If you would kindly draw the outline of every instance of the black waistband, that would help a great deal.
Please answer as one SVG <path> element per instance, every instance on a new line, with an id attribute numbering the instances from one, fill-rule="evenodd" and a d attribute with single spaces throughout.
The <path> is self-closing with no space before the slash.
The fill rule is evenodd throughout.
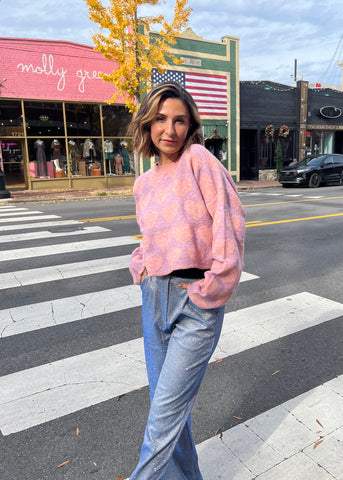
<path id="1" fill-rule="evenodd" d="M 188 269 L 173 270 L 170 274 L 172 276 L 183 278 L 194 279 L 199 279 L 204 278 L 204 275 L 207 270 L 205 270 L 194 268 L 190 268 Z"/>

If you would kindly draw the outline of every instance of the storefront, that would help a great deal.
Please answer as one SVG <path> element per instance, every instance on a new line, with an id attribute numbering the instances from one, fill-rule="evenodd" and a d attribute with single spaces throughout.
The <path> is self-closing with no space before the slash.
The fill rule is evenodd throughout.
<path id="1" fill-rule="evenodd" d="M 177 40 L 176 44 L 172 47 L 175 54 L 183 63 L 177 66 L 173 66 L 163 74 L 159 80 L 173 79 L 179 82 L 191 93 L 197 105 L 201 117 L 205 147 L 209 149 L 230 172 L 235 181 L 240 181 L 239 98 L 239 38 L 225 35 L 220 42 L 210 41 L 204 39 L 188 28 Z M 152 78 L 153 84 L 156 79 L 154 73 Z"/>
<path id="2" fill-rule="evenodd" d="M 2 169 L 5 174 L 6 186 L 10 188 L 46 189 L 71 188 L 95 188 L 132 185 L 134 180 L 132 143 L 126 132 L 131 116 L 119 97 L 117 104 L 110 105 L 105 102 L 113 95 L 114 87 L 100 79 L 99 72 L 110 72 L 115 66 L 91 47 L 60 41 L 54 41 L 0 38 L 0 52 L 2 60 L 0 67 L 0 117 L 0 150 Z M 124 159 L 116 164 L 117 153 Z"/>
<path id="3" fill-rule="evenodd" d="M 105 103 L 112 97 L 115 87 L 99 78 L 99 72 L 110 73 L 116 66 L 91 47 L 70 42 L 60 41 L 0 38 L 0 80 L 0 137 L 0 154 L 7 187 L 12 188 L 42 189 L 93 188 L 133 185 L 134 175 L 132 140 L 126 135 L 131 116 L 120 96 L 114 104 Z M 171 64 L 163 74 L 152 71 L 152 84 L 171 79 L 179 82 L 191 93 L 197 104 L 202 121 L 205 144 L 229 170 L 235 180 L 239 181 L 239 96 L 238 63 L 239 40 L 234 37 L 225 36 L 221 42 L 206 41 L 196 35 L 191 29 L 187 29 L 178 39 L 173 48 L 175 55 L 184 62 L 177 66 Z M 141 171 L 146 171 L 154 163 L 153 159 L 141 159 Z"/>
<path id="4" fill-rule="evenodd" d="M 326 88 L 322 86 L 313 86 L 304 81 L 299 81 L 295 87 L 266 81 L 245 81 L 240 83 L 240 108 L 241 120 L 240 127 L 241 149 L 241 178 L 258 180 L 276 178 L 277 148 L 279 142 L 281 148 L 283 165 L 288 165 L 294 158 L 301 159 L 308 155 L 313 155 L 325 153 L 343 153 L 343 93 L 340 89 Z"/>

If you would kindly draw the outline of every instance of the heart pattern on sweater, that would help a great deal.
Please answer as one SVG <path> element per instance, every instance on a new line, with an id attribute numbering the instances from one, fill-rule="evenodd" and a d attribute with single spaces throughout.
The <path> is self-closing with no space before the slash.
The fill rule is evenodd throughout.
<path id="1" fill-rule="evenodd" d="M 195 201 L 190 200 L 185 202 L 185 209 L 190 216 L 196 220 L 200 220 L 207 212 L 207 211 L 202 201 L 195 202 L 197 201 Z"/>
<path id="2" fill-rule="evenodd" d="M 157 232 L 154 237 L 155 238 L 155 242 L 157 246 L 157 247 L 164 251 L 166 249 L 169 242 L 170 236 L 170 231 L 171 230 L 167 229 L 160 232 Z"/>
<path id="3" fill-rule="evenodd" d="M 192 239 L 194 234 L 193 230 L 190 225 L 186 225 L 186 226 L 182 225 L 178 225 L 173 228 L 172 232 L 175 239 L 180 243 L 185 244 Z"/>
<path id="4" fill-rule="evenodd" d="M 170 265 L 175 265 L 182 253 L 182 249 L 177 247 L 173 249 L 168 251 L 167 254 L 167 260 Z"/>
<path id="5" fill-rule="evenodd" d="M 197 233 L 200 239 L 208 246 L 212 243 L 212 229 L 211 227 L 201 226 L 197 229 Z"/>
<path id="6" fill-rule="evenodd" d="M 193 187 L 193 183 L 191 179 L 187 179 L 180 180 L 176 180 L 174 186 L 174 193 L 179 196 L 182 197 L 186 196 L 192 189 Z"/>
<path id="7" fill-rule="evenodd" d="M 157 272 L 163 264 L 164 262 L 164 258 L 160 255 L 155 255 L 153 256 L 146 256 L 145 258 L 146 266 L 147 270 L 153 272 Z"/>
<path id="8" fill-rule="evenodd" d="M 191 246 L 187 249 L 187 253 L 190 258 L 195 262 L 201 260 L 204 256 L 204 249 L 201 247 L 195 248 L 195 246 Z"/>
<path id="9" fill-rule="evenodd" d="M 169 205 L 164 206 L 162 210 L 162 214 L 165 219 L 169 222 L 172 222 L 174 219 L 176 215 L 179 208 L 179 204 L 178 201 L 174 201 Z"/>
<path id="10" fill-rule="evenodd" d="M 150 229 L 156 224 L 158 217 L 158 212 L 155 210 L 147 213 L 143 216 L 143 223 Z"/>

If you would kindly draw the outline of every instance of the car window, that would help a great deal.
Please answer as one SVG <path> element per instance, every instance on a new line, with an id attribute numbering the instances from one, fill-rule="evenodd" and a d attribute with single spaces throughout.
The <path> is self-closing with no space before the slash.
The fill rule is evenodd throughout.
<path id="1" fill-rule="evenodd" d="M 330 155 L 326 157 L 324 161 L 325 166 L 326 165 L 333 164 L 333 157 L 334 156 Z"/>
<path id="2" fill-rule="evenodd" d="M 341 155 L 337 155 L 335 156 L 334 157 L 334 163 L 337 164 L 343 164 L 343 156 Z"/>
<path id="3" fill-rule="evenodd" d="M 315 158 L 314 158 L 307 163 L 307 165 L 317 166 L 322 164 L 323 160 L 327 157 L 323 155 Z"/>

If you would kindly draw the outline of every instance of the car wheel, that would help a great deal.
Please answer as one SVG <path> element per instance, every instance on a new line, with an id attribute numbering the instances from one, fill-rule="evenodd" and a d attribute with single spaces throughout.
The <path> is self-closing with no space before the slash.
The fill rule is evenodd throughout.
<path id="1" fill-rule="evenodd" d="M 321 182 L 320 175 L 317 173 L 313 173 L 310 177 L 308 186 L 311 188 L 315 188 L 319 187 L 319 186 Z"/>

